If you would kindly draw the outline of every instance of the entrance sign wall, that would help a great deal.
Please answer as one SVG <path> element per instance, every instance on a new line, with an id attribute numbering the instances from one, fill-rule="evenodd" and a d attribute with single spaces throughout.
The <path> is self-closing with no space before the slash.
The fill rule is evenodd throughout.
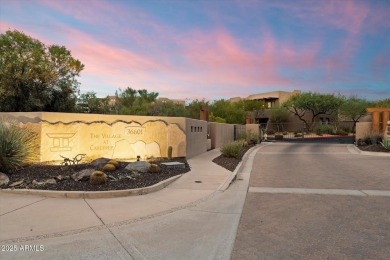
<path id="1" fill-rule="evenodd" d="M 206 151 L 207 147 L 197 147 L 198 151 L 187 151 L 187 148 L 191 149 L 191 145 L 187 146 L 187 139 L 191 137 L 191 133 L 186 133 L 187 129 L 192 129 L 188 124 L 194 123 L 201 124 L 203 121 L 194 122 L 185 118 L 159 117 L 112 115 L 33 112 L 25 113 L 0 113 L 0 118 L 18 122 L 37 133 L 37 141 L 40 147 L 39 162 L 62 161 L 63 157 L 72 158 L 79 154 L 85 154 L 85 159 L 90 160 L 102 157 L 122 159 L 133 159 L 139 156 L 143 159 L 154 157 L 168 157 L 168 147 L 172 146 L 172 157 L 185 157 L 189 154 L 195 155 Z M 197 135 L 198 139 L 202 139 L 204 135 Z M 205 144 L 207 139 L 207 132 L 204 137 Z M 208 124 L 204 121 L 205 130 Z"/>

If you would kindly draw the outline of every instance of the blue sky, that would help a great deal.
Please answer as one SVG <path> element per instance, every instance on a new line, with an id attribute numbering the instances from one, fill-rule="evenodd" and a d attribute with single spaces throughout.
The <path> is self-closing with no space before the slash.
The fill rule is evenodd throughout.
<path id="1" fill-rule="evenodd" d="M 85 66 L 79 79 L 81 92 L 94 91 L 100 96 L 113 95 L 117 89 L 129 87 L 159 92 L 161 97 L 199 99 L 205 98 L 210 100 L 238 96 L 245 97 L 251 94 L 279 90 L 291 91 L 295 89 L 325 93 L 338 93 L 374 99 L 390 98 L 390 1 L 321 0 L 313 1 L 264 1 L 250 0 L 244 1 L 196 0 L 168 1 L 160 0 L 136 1 L 114 0 L 110 1 L 42 0 L 0 0 L 0 32 L 17 29 L 48 44 L 65 45 Z"/>

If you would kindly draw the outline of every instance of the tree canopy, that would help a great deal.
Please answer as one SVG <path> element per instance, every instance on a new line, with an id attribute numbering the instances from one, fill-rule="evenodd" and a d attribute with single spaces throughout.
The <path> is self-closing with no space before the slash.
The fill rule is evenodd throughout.
<path id="1" fill-rule="evenodd" d="M 306 126 L 307 130 L 311 130 L 313 124 L 316 118 L 321 115 L 334 115 L 343 102 L 342 98 L 331 94 L 323 94 L 317 93 L 307 92 L 293 95 L 284 103 L 283 102 L 283 107 L 298 117 Z"/>
<path id="2" fill-rule="evenodd" d="M 70 51 L 63 46 L 55 45 L 47 46 L 38 40 L 30 37 L 21 32 L 15 30 L 0 34 L 0 111 L 9 112 L 52 111 L 70 112 L 74 110 L 76 102 L 76 96 L 79 90 L 79 83 L 76 78 L 85 66 L 80 61 L 72 57 Z"/>
<path id="3" fill-rule="evenodd" d="M 355 129 L 356 125 L 360 118 L 366 115 L 367 113 L 366 109 L 371 106 L 372 106 L 372 102 L 367 101 L 367 100 L 355 97 L 350 97 L 344 99 L 342 104 L 341 105 L 339 110 L 340 116 L 344 117 L 345 118 L 354 122 L 353 126 L 353 130 Z"/>
<path id="4" fill-rule="evenodd" d="M 119 90 L 116 94 L 116 98 L 117 102 L 114 109 L 118 114 L 139 115 L 151 115 L 151 106 L 156 100 L 158 96 L 158 92 L 149 92 L 145 89 L 137 90 L 128 87 L 124 90 Z"/>
<path id="5" fill-rule="evenodd" d="M 80 94 L 77 100 L 77 103 L 76 112 L 85 113 L 107 114 L 111 112 L 112 112 L 112 108 L 109 103 L 109 99 L 108 97 L 104 98 L 97 98 L 96 93 L 92 91 Z"/>
<path id="6" fill-rule="evenodd" d="M 386 99 L 375 101 L 373 105 L 375 107 L 390 107 L 390 98 L 386 98 Z"/>

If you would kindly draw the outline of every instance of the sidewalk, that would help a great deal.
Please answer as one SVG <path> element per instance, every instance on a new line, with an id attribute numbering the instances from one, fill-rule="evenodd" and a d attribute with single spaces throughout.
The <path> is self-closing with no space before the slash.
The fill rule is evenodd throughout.
<path id="1" fill-rule="evenodd" d="M 211 160 L 220 154 L 219 150 L 213 150 L 188 160 L 191 170 L 166 188 L 156 192 L 144 195 L 114 198 L 92 199 L 48 198 L 42 196 L 14 194 L 6 192 L 0 190 L 0 243 L 4 244 L 16 242 L 31 241 L 37 239 L 61 236 L 80 233 L 89 230 L 99 230 L 107 226 L 114 226 L 121 224 L 132 223 L 160 215 L 164 215 L 195 204 L 206 199 L 217 191 L 223 190 L 227 188 L 226 182 L 231 181 L 233 173 L 215 164 Z"/>

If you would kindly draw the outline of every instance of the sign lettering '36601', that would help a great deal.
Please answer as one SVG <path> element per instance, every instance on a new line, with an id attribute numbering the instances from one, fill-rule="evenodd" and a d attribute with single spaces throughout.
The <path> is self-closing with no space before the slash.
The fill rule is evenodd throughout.
<path id="1" fill-rule="evenodd" d="M 130 126 L 125 128 L 125 134 L 126 136 L 137 135 L 143 135 L 144 133 L 144 127 L 138 126 Z"/>

